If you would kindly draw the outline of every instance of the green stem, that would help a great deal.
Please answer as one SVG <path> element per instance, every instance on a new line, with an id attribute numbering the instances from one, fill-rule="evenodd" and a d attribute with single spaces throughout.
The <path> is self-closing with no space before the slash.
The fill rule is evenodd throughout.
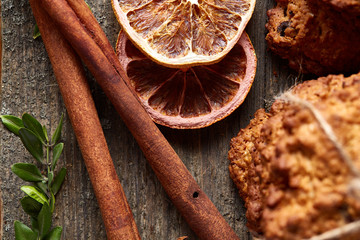
<path id="1" fill-rule="evenodd" d="M 48 145 L 46 145 L 46 163 L 49 167 L 50 152 L 50 146 Z"/>
<path id="2" fill-rule="evenodd" d="M 49 175 L 51 171 L 50 166 L 50 147 L 48 146 L 46 146 L 46 161 L 47 169 L 48 185 L 47 183 L 48 188 L 48 192 L 50 192 L 51 187 L 51 183 L 52 179 L 51 180 L 49 176 Z M 50 179 L 50 181 L 48 180 Z"/>

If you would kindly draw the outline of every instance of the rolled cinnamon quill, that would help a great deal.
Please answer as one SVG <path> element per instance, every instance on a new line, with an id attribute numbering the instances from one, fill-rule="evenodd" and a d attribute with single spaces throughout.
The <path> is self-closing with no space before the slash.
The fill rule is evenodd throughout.
<path id="1" fill-rule="evenodd" d="M 124 71 L 120 66 L 113 50 L 104 33 L 84 1 L 80 0 L 42 0 L 42 4 L 63 34 L 88 67 L 105 93 L 112 103 L 135 138 L 162 185 L 173 203 L 192 229 L 200 239 L 215 240 L 234 240 L 239 239 L 207 196 L 200 188 L 183 163 L 143 108 L 136 97 L 127 86 L 128 79 Z"/>
<path id="2" fill-rule="evenodd" d="M 140 238 L 134 219 L 122 187 L 118 179 L 97 114 L 96 108 L 87 83 L 81 61 L 72 48 L 55 26 L 52 20 L 42 8 L 39 0 L 29 0 L 44 43 L 53 67 L 54 72 L 77 139 L 79 145 L 83 156 L 102 215 L 106 229 L 108 239 L 113 240 L 139 240 Z"/>

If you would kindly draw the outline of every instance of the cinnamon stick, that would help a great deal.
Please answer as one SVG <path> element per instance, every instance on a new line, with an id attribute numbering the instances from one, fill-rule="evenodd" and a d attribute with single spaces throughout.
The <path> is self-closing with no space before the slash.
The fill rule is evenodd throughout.
<path id="1" fill-rule="evenodd" d="M 52 20 L 43 9 L 39 0 L 29 0 L 44 43 L 53 67 L 54 72 L 78 142 L 80 148 L 83 156 L 102 215 L 104 222 L 108 239 L 113 240 L 139 240 L 140 238 L 134 219 L 122 187 L 118 179 L 107 145 L 87 82 L 85 76 L 81 61 L 74 51 L 54 24 Z"/>
<path id="2" fill-rule="evenodd" d="M 178 156 L 143 108 L 131 90 L 127 86 L 128 80 L 126 74 L 117 61 L 116 56 L 104 33 L 89 9 L 82 0 L 42 0 L 43 5 L 60 30 L 88 67 L 135 138 L 162 185 L 172 201 L 192 229 L 200 239 L 215 240 L 237 240 L 237 236 L 210 200 L 198 185 Z"/>

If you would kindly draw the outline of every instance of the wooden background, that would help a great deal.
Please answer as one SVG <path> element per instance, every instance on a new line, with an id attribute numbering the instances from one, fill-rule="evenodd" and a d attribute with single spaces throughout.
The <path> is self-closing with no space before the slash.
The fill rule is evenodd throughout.
<path id="1" fill-rule="evenodd" d="M 229 176 L 227 155 L 230 139 L 235 136 L 241 128 L 246 126 L 254 113 L 259 108 L 269 106 L 274 96 L 287 89 L 297 81 L 297 74 L 288 70 L 286 62 L 271 54 L 267 49 L 265 38 L 266 11 L 274 5 L 273 1 L 258 0 L 253 17 L 246 29 L 254 45 L 258 59 L 258 65 L 256 79 L 246 100 L 235 112 L 225 119 L 207 128 L 198 130 L 175 130 L 158 126 L 188 168 L 191 173 L 241 239 L 251 239 L 250 235 L 245 226 L 245 209 Z M 1 114 L 10 114 L 19 116 L 25 112 L 29 112 L 54 131 L 61 114 L 66 112 L 52 69 L 41 39 L 33 40 L 32 36 L 35 23 L 28 1 L 24 0 L 1 0 L 2 31 L 2 69 L 0 103 Z M 182 236 L 188 236 L 192 240 L 197 239 L 169 200 L 134 139 L 93 78 L 88 73 L 88 77 L 101 121 L 115 166 L 129 202 L 142 238 L 146 240 L 174 240 Z M 54 225 L 63 226 L 63 239 L 106 239 L 105 231 L 88 176 L 69 121 L 66 116 L 63 133 L 65 148 L 60 165 L 66 166 L 68 170 L 66 181 L 57 198 Z M 16 162 L 32 160 L 18 139 L 11 134 L 0 125 L 0 170 L 3 207 L 2 239 L 14 239 L 13 221 L 20 220 L 29 224 L 29 219 L 22 211 L 19 200 L 23 195 L 19 188 L 24 182 L 11 173 L 10 166 Z M 120 28 L 113 14 L 110 0 L 89 0 L 87 1 L 111 42 L 114 46 Z"/>

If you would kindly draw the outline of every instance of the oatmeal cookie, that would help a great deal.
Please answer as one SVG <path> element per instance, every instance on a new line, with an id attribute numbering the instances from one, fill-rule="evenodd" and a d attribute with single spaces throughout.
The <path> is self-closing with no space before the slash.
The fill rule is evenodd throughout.
<path id="1" fill-rule="evenodd" d="M 360 219 L 360 202 L 348 193 L 348 187 L 353 178 L 352 172 L 347 166 L 333 143 L 321 128 L 313 113 L 308 109 L 295 103 L 286 103 L 277 99 L 268 114 L 262 109 L 258 111 L 251 123 L 232 140 L 229 155 L 230 164 L 229 166 L 230 174 L 246 204 L 249 229 L 270 239 L 302 239 L 311 237 Z M 312 104 L 330 125 L 339 142 L 355 164 L 356 168 L 360 170 L 360 158 L 358 153 L 358 147 L 360 143 L 360 74 L 345 78 L 341 75 L 324 77 L 298 85 L 292 90 L 292 94 Z"/>
<path id="2" fill-rule="evenodd" d="M 283 58 L 288 59 L 290 67 L 302 73 L 312 73 L 320 76 L 332 73 L 357 73 L 360 69 L 360 16 L 340 11 L 332 5 L 336 5 L 340 9 L 341 3 L 348 2 L 350 4 L 342 4 L 355 11 L 356 7 L 349 7 L 351 2 L 355 2 L 355 0 L 278 0 L 275 8 L 269 10 L 267 14 L 269 18 L 266 27 L 269 31 L 266 37 L 267 42 L 270 49 Z M 360 2 L 356 0 L 355 6 L 360 7 Z"/>

